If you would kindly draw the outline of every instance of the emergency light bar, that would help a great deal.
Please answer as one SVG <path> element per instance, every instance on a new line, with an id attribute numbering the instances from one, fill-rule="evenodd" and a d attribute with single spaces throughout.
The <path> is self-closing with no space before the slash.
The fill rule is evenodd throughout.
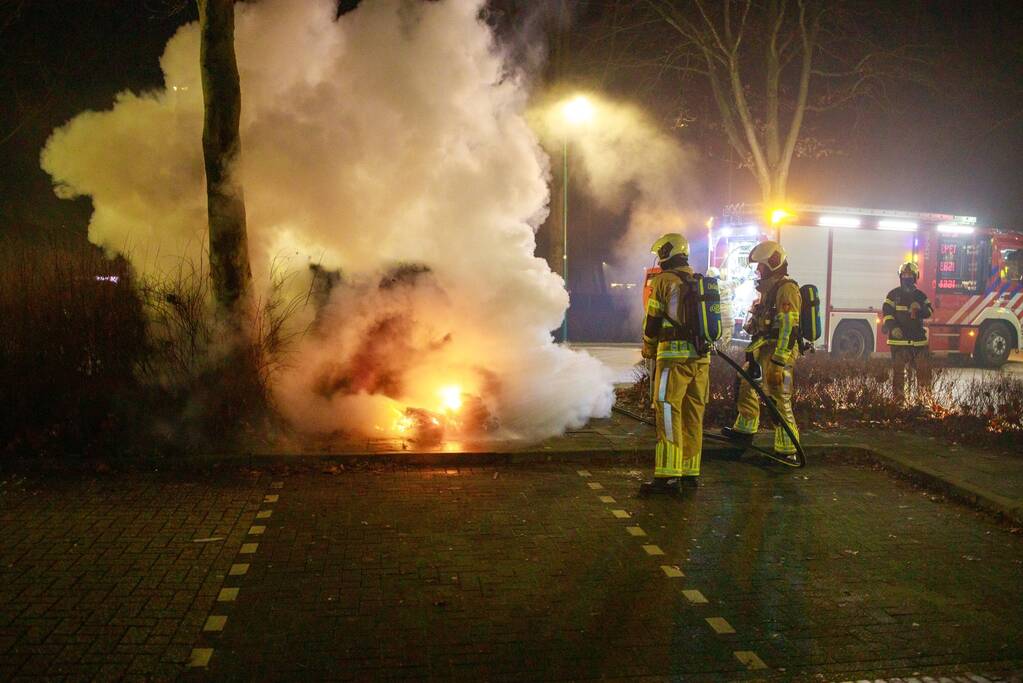
<path id="1" fill-rule="evenodd" d="M 915 232 L 919 229 L 919 225 L 917 222 L 905 220 L 893 219 L 881 219 L 878 223 L 878 229 L 888 231 Z"/>
<path id="2" fill-rule="evenodd" d="M 862 224 L 859 218 L 847 216 L 823 215 L 818 218 L 818 225 L 826 227 L 837 227 L 858 228 Z"/>

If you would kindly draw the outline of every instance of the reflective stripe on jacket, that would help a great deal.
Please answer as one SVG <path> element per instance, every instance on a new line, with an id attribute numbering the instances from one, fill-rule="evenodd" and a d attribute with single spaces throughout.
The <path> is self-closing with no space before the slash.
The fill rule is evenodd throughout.
<path id="1" fill-rule="evenodd" d="M 923 321 L 933 315 L 933 309 L 926 295 L 915 287 L 907 290 L 900 286 L 889 292 L 882 307 L 882 327 L 888 338 L 888 346 L 912 346 L 921 347 L 928 346 L 928 333 Z M 893 339 L 890 332 L 897 327 L 902 331 L 902 339 Z M 918 308 L 915 317 L 912 309 L 915 304 Z"/>

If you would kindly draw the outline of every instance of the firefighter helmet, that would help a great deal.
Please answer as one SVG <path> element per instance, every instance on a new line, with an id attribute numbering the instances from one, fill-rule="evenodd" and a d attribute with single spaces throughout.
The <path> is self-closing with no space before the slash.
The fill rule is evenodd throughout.
<path id="1" fill-rule="evenodd" d="M 749 255 L 749 262 L 759 264 L 763 263 L 772 272 L 777 271 L 787 260 L 787 255 L 784 249 L 777 241 L 767 240 L 760 243 L 753 248 Z"/>
<path id="2" fill-rule="evenodd" d="M 920 270 L 918 265 L 912 261 L 908 261 L 900 266 L 899 273 L 900 278 L 907 274 L 912 277 L 915 282 L 920 278 Z"/>
<path id="3" fill-rule="evenodd" d="M 663 262 L 677 255 L 682 255 L 688 259 L 689 253 L 689 244 L 687 239 L 683 235 L 676 233 L 667 233 L 660 238 L 651 246 L 651 252 L 657 255 L 659 262 Z"/>

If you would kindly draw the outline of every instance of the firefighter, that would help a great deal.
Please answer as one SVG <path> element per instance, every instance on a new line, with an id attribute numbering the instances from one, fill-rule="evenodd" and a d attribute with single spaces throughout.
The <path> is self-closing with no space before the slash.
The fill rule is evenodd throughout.
<path id="1" fill-rule="evenodd" d="M 709 391 L 709 348 L 704 349 L 697 339 L 696 326 L 687 305 L 694 273 L 688 263 L 689 245 L 685 237 L 676 233 L 669 233 L 657 240 L 650 249 L 657 256 L 661 272 L 652 277 L 643 329 L 643 358 L 656 360 L 652 382 L 657 436 L 654 479 L 641 485 L 640 494 L 669 493 L 696 488 L 700 471 L 703 419 Z"/>
<path id="2" fill-rule="evenodd" d="M 772 400 L 798 439 L 798 432 L 792 407 L 793 368 L 799 353 L 799 317 L 801 298 L 798 285 L 788 277 L 787 254 L 778 242 L 767 240 L 755 246 L 749 256 L 749 262 L 757 264 L 757 279 L 756 288 L 761 295 L 751 309 L 744 329 L 752 336 L 747 352 L 751 374 L 755 377 L 762 376 L 763 389 Z M 746 382 L 741 382 L 738 394 L 738 413 L 733 427 L 724 429 L 723 434 L 740 443 L 750 444 L 759 427 L 760 403 L 758 395 Z M 781 457 L 795 457 L 797 448 L 782 425 L 775 425 L 774 452 Z"/>
<path id="3" fill-rule="evenodd" d="M 905 399 L 905 376 L 907 365 L 913 370 L 918 393 L 928 391 L 931 380 L 929 344 L 927 330 L 923 322 L 932 315 L 933 310 L 927 296 L 916 286 L 920 272 L 916 262 L 906 262 L 899 269 L 900 286 L 890 291 L 883 304 L 883 328 L 888 337 L 888 343 L 891 348 L 893 364 L 893 396 L 898 403 Z"/>

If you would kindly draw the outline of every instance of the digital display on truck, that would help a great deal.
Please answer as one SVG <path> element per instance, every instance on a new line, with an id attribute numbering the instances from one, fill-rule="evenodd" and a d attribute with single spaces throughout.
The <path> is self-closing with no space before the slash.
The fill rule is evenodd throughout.
<path id="1" fill-rule="evenodd" d="M 979 243 L 971 237 L 944 237 L 939 244 L 936 279 L 936 289 L 944 291 L 953 291 L 971 293 L 979 293 L 985 281 L 984 275 L 988 261 L 988 243 L 984 241 Z"/>

